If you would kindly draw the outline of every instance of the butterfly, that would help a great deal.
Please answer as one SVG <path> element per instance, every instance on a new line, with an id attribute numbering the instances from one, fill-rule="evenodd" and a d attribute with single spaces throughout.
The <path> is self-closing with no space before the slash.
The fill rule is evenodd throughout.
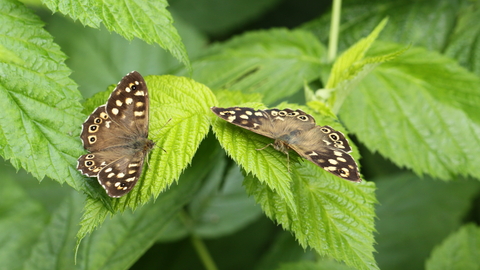
<path id="1" fill-rule="evenodd" d="M 81 138 L 84 148 L 90 152 L 78 158 L 77 168 L 81 173 L 90 177 L 97 177 L 99 182 L 110 197 L 118 198 L 128 193 L 134 187 L 141 175 L 143 166 L 147 153 L 154 147 L 155 143 L 148 139 L 149 111 L 149 99 L 147 86 L 142 76 L 137 71 L 132 71 L 121 80 L 108 98 L 107 103 L 95 109 L 82 125 Z"/>
<path id="2" fill-rule="evenodd" d="M 226 108 L 212 107 L 211 110 L 219 117 L 233 124 L 256 133 L 276 140 L 273 143 L 266 146 L 272 145 L 275 149 L 288 155 L 288 151 L 292 149 L 303 157 L 329 172 L 344 179 L 356 182 L 360 182 L 361 180 L 357 164 L 353 158 L 349 153 L 351 149 L 344 135 L 340 132 L 335 130 L 329 126 L 317 126 L 314 118 L 301 110 L 281 109 L 256 110 L 246 107 L 232 107 Z"/>

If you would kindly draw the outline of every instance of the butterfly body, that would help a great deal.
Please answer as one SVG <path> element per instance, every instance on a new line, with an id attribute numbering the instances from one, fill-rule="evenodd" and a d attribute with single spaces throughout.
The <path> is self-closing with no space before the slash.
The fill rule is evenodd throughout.
<path id="1" fill-rule="evenodd" d="M 226 108 L 212 107 L 212 111 L 221 118 L 233 124 L 267 137 L 274 139 L 273 148 L 287 154 L 290 149 L 329 172 L 344 179 L 357 182 L 361 181 L 357 166 L 354 160 L 347 152 L 351 152 L 351 148 L 343 134 L 328 126 L 317 126 L 314 118 L 301 110 L 282 109 L 256 110 L 251 108 L 241 107 L 234 107 Z"/>
<path id="2" fill-rule="evenodd" d="M 104 188 L 110 197 L 120 197 L 128 193 L 135 185 L 141 175 L 143 164 L 147 154 L 155 146 L 154 142 L 148 139 L 149 100 L 147 86 L 142 76 L 138 72 L 134 71 L 125 76 L 119 83 L 110 96 L 106 104 L 95 109 L 82 126 L 81 139 L 84 146 L 90 153 L 81 156 L 78 160 L 77 169 L 89 177 L 97 177 L 99 182 Z"/>

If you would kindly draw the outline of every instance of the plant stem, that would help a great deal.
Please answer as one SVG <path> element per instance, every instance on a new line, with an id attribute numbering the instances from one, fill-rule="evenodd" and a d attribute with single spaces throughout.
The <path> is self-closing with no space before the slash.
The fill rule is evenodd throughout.
<path id="1" fill-rule="evenodd" d="M 197 235 L 192 233 L 191 236 L 191 240 L 193 245 L 203 264 L 207 270 L 217 270 L 217 268 L 212 258 L 209 253 L 207 248 L 204 243 Z"/>
<path id="2" fill-rule="evenodd" d="M 332 12 L 331 19 L 331 24 L 329 37 L 328 54 L 328 60 L 329 62 L 333 62 L 335 60 L 337 52 L 338 46 L 339 28 L 341 12 L 341 0 L 333 0 Z"/>
<path id="3" fill-rule="evenodd" d="M 178 213 L 180 214 L 180 218 L 183 222 L 185 224 L 186 228 L 190 234 L 190 239 L 194 248 L 203 264 L 206 270 L 216 270 L 218 269 L 202 239 L 195 234 L 193 230 L 193 223 L 189 215 L 183 210 L 182 210 Z"/>

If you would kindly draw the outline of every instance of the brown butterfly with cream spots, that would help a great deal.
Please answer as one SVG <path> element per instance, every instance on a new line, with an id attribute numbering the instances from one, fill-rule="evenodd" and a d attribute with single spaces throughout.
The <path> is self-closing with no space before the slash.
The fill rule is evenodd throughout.
<path id="1" fill-rule="evenodd" d="M 141 175 L 143 164 L 147 154 L 154 147 L 154 142 L 148 139 L 149 109 L 149 98 L 146 84 L 142 76 L 137 71 L 132 71 L 121 80 L 113 91 L 105 104 L 95 109 L 82 126 L 81 138 L 83 145 L 90 153 L 80 156 L 78 160 L 77 169 L 89 177 L 97 177 L 99 182 L 110 197 L 120 197 L 128 193 L 135 185 Z"/>
<path id="2" fill-rule="evenodd" d="M 276 140 L 271 145 L 277 150 L 288 154 L 289 149 L 292 149 L 300 155 L 327 171 L 344 179 L 356 182 L 360 182 L 361 180 L 357 164 L 353 158 L 349 153 L 351 149 L 344 135 L 340 132 L 335 130 L 329 126 L 317 126 L 313 117 L 300 110 L 283 109 L 255 110 L 251 108 L 243 107 L 233 107 L 227 108 L 211 107 L 212 111 L 221 118 L 233 124 L 246 129 Z"/>

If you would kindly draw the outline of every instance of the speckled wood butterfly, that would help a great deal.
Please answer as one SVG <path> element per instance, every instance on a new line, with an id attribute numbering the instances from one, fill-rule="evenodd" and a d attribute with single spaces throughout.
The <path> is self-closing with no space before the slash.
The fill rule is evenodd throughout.
<path id="1" fill-rule="evenodd" d="M 351 149 L 344 135 L 340 132 L 335 130 L 329 126 L 317 126 L 313 117 L 300 110 L 283 109 L 255 110 L 251 108 L 241 107 L 233 107 L 225 108 L 211 107 L 212 111 L 221 118 L 229 122 L 238 126 L 276 140 L 271 145 L 277 150 L 288 154 L 289 149 L 292 149 L 300 155 L 327 171 L 344 179 L 356 182 L 361 182 L 357 164 L 349 153 Z"/>
<path id="2" fill-rule="evenodd" d="M 154 147 L 154 142 L 148 139 L 149 107 L 149 98 L 146 84 L 142 76 L 137 71 L 132 71 L 121 80 L 113 91 L 105 104 L 95 109 L 82 125 L 81 139 L 84 147 L 91 153 L 80 156 L 78 160 L 77 169 L 89 177 L 97 177 L 99 182 L 110 197 L 120 197 L 128 193 L 135 185 L 141 175 L 143 164 L 147 154 Z"/>

